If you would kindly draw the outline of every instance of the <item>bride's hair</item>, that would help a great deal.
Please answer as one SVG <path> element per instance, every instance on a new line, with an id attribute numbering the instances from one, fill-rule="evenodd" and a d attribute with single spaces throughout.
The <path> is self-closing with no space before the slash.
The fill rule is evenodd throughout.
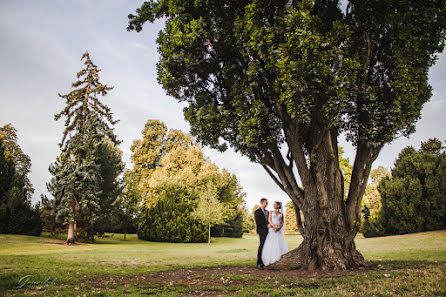
<path id="1" fill-rule="evenodd" d="M 275 202 L 279 207 L 277 208 L 281 209 L 282 207 L 282 203 L 278 201 L 275 201 Z"/>

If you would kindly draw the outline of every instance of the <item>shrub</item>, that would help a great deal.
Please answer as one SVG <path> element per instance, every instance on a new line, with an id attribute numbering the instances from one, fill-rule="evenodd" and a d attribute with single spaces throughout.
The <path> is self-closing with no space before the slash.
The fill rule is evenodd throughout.
<path id="1" fill-rule="evenodd" d="M 207 242 L 207 228 L 191 215 L 194 209 L 194 202 L 185 191 L 169 189 L 163 191 L 158 199 L 153 206 L 146 208 L 142 213 L 137 234 L 140 239 L 151 241 L 164 242 Z"/>

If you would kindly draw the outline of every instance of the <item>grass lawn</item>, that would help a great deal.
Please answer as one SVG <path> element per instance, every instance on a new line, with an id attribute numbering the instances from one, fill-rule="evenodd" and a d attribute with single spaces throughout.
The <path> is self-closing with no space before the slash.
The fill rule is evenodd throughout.
<path id="1" fill-rule="evenodd" d="M 212 243 L 186 244 L 162 243 L 142 241 L 131 235 L 123 242 L 121 234 L 115 234 L 110 238 L 98 239 L 96 244 L 81 243 L 67 247 L 62 240 L 45 237 L 0 234 L 0 296 L 121 296 L 126 294 L 134 296 L 328 296 L 358 295 L 363 296 L 446 296 L 446 230 L 405 235 L 366 239 L 359 235 L 356 240 L 357 246 L 371 265 L 371 269 L 342 273 L 334 276 L 293 272 L 259 271 L 254 268 L 258 239 L 257 235 L 246 235 L 242 238 L 213 238 Z M 290 249 L 296 247 L 302 239 L 299 235 L 286 235 Z"/>

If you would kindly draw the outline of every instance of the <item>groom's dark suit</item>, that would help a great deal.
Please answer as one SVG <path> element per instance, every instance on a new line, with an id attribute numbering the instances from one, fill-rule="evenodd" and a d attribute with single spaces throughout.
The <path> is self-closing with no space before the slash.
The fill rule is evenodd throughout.
<path id="1" fill-rule="evenodd" d="M 261 257 L 264 244 L 266 238 L 268 233 L 268 220 L 269 212 L 266 210 L 263 211 L 262 208 L 258 208 L 255 212 L 254 214 L 256 223 L 257 234 L 259 234 L 260 242 L 258 250 L 257 261 L 257 265 L 259 265 L 263 266 L 263 263 Z"/>

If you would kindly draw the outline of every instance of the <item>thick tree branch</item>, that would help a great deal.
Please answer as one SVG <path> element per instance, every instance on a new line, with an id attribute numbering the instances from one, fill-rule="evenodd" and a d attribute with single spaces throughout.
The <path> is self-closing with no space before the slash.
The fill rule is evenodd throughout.
<path id="1" fill-rule="evenodd" d="M 348 197 L 346 203 L 347 221 L 347 225 L 350 229 L 350 233 L 353 239 L 360 227 L 360 208 L 361 200 L 366 188 L 368 177 L 370 173 L 373 161 L 376 159 L 382 146 L 374 148 L 362 143 L 361 142 L 358 146 L 352 173 L 352 177 L 349 190 Z"/>
<path id="2" fill-rule="evenodd" d="M 303 150 L 301 141 L 299 139 L 299 132 L 298 125 L 292 120 L 290 116 L 286 111 L 284 106 L 276 100 L 276 107 L 279 117 L 283 123 L 283 128 L 286 140 L 291 151 L 292 156 L 295 161 L 297 169 L 298 169 L 299 175 L 304 183 L 308 183 L 311 179 L 311 174 L 308 167 L 306 158 Z"/>
<path id="3" fill-rule="evenodd" d="M 295 213 L 297 224 L 298 229 L 302 237 L 306 236 L 305 235 L 305 229 L 303 225 L 301 216 L 300 212 L 300 208 L 293 202 L 295 211 Z"/>

